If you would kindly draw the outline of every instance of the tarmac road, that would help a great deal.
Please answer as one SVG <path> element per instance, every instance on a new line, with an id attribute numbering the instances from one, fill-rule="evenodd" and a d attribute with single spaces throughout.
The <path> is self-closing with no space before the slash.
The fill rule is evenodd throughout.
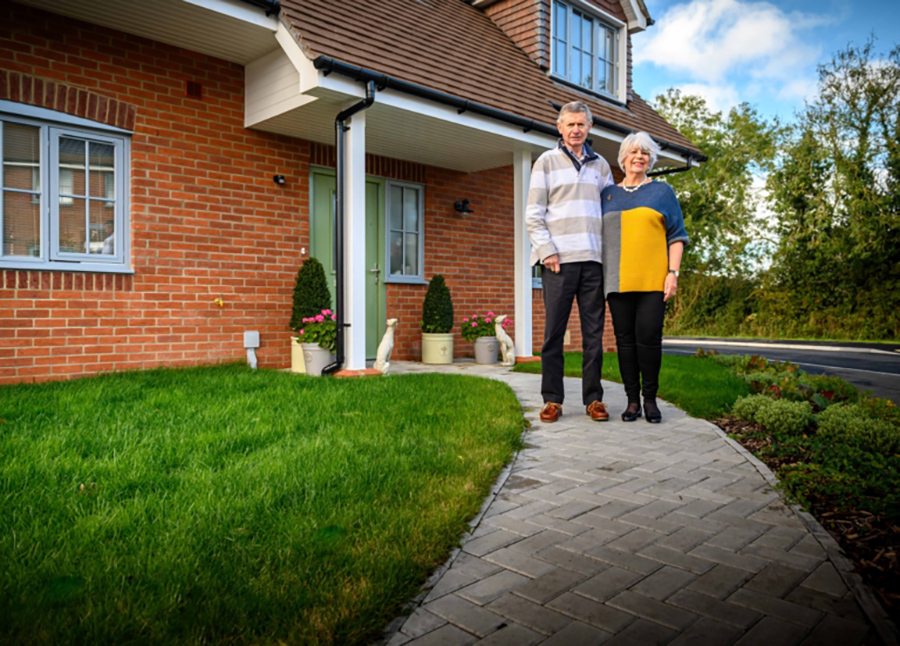
<path id="1" fill-rule="evenodd" d="M 798 365 L 805 371 L 812 374 L 828 374 L 840 377 L 864 391 L 868 390 L 877 396 L 900 404 L 900 345 L 833 342 L 815 342 L 795 341 L 773 342 L 754 340 L 673 337 L 663 339 L 663 351 L 668 354 L 692 355 L 700 348 L 716 351 L 723 354 L 760 355 L 772 360 L 789 361 Z"/>

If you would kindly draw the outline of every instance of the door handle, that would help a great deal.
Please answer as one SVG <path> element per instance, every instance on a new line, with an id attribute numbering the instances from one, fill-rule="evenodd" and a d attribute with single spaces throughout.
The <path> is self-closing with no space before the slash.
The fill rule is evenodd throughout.
<path id="1" fill-rule="evenodd" d="M 378 267 L 378 263 L 376 262 L 374 268 L 369 270 L 369 272 L 375 274 L 375 285 L 379 285 L 379 278 L 380 270 Z"/>

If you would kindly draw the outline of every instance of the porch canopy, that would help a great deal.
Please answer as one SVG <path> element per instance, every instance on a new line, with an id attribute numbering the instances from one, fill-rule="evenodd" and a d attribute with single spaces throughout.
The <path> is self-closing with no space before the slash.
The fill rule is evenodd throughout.
<path id="1" fill-rule="evenodd" d="M 575 99 L 588 103 L 596 119 L 591 134 L 594 149 L 614 165 L 620 142 L 629 131 L 645 130 L 662 145 L 657 167 L 680 167 L 705 159 L 701 152 L 632 91 L 624 104 L 579 91 L 551 78 L 479 8 L 461 0 L 280 0 L 144 0 L 135 3 L 116 0 L 17 0 L 28 5 L 243 65 L 245 70 L 245 127 L 327 144 L 334 144 L 336 115 L 365 96 L 366 81 L 375 80 L 376 95 L 373 105 L 347 122 L 345 202 L 345 321 L 350 324 L 345 361 L 346 369 L 365 368 L 364 268 L 365 180 L 366 153 L 464 172 L 512 166 L 514 174 L 515 266 L 515 337 L 518 356 L 532 354 L 530 245 L 523 221 L 532 159 L 556 144 L 555 123 L 559 106 Z M 627 2 L 630 8 L 645 12 L 642 3 Z M 649 16 L 638 15 L 641 28 Z"/>

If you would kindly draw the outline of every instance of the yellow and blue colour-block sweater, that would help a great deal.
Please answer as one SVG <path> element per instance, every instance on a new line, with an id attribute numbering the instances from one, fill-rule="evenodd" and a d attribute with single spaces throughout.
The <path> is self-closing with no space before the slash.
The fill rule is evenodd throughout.
<path id="1" fill-rule="evenodd" d="M 668 272 L 668 247 L 676 242 L 689 243 L 680 206 L 673 190 L 668 184 L 654 181 L 640 187 L 637 191 L 628 192 L 616 185 L 607 186 L 601 194 L 602 210 L 602 243 L 605 293 L 663 291 L 665 279 Z"/>

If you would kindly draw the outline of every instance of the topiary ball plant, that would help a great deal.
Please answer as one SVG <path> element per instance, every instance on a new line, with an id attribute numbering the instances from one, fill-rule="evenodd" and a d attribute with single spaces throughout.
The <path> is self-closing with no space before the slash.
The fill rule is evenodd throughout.
<path id="1" fill-rule="evenodd" d="M 451 295 L 443 276 L 439 274 L 433 277 L 429 284 L 423 303 L 421 326 L 422 331 L 426 333 L 448 333 L 452 330 L 454 315 Z"/>
<path id="2" fill-rule="evenodd" d="M 331 310 L 331 298 L 323 265 L 317 258 L 310 257 L 302 264 L 297 273 L 293 294 L 293 306 L 290 327 L 295 333 L 303 327 L 303 319 L 316 316 L 324 310 Z"/>

